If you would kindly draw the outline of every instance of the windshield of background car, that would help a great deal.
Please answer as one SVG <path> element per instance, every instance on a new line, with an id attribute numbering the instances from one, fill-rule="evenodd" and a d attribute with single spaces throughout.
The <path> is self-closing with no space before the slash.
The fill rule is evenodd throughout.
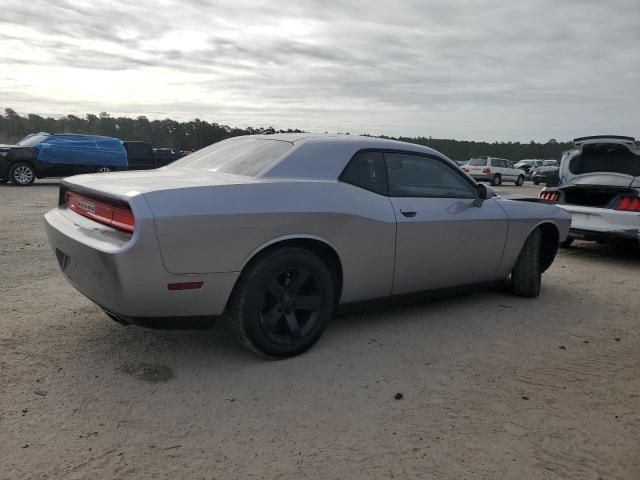
<path id="1" fill-rule="evenodd" d="M 293 144 L 286 141 L 250 138 L 237 138 L 219 142 L 196 152 L 174 162 L 166 168 L 182 168 L 194 170 L 225 173 L 248 176 L 255 176 L 267 167 L 276 161 L 293 148 Z"/>
<path id="2" fill-rule="evenodd" d="M 470 159 L 468 165 L 471 166 L 486 166 L 487 164 L 487 159 L 485 158 L 472 158 L 474 159 Z"/>
<path id="3" fill-rule="evenodd" d="M 41 142 L 50 136 L 49 134 L 33 134 L 25 137 L 17 143 L 18 146 L 25 147 L 30 147 L 35 145 Z"/>
<path id="4" fill-rule="evenodd" d="M 548 160 L 543 162 L 543 166 L 553 166 L 553 167 L 557 166 L 557 161 L 553 160 Z"/>
<path id="5" fill-rule="evenodd" d="M 571 158 L 569 165 L 569 171 L 575 175 L 599 172 L 607 172 L 620 173 L 635 176 L 640 176 L 640 155 L 636 154 L 623 145 L 619 144 L 604 143 L 602 144 L 594 144 L 584 145 L 581 153 Z"/>

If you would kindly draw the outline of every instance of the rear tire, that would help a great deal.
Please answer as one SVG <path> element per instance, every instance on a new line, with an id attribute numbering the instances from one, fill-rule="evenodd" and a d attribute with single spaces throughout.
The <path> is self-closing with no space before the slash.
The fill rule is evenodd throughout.
<path id="1" fill-rule="evenodd" d="M 109 167 L 106 167 L 102 166 L 104 167 L 100 167 L 97 169 L 97 173 L 108 173 L 112 171 L 113 170 Z"/>
<path id="2" fill-rule="evenodd" d="M 539 296 L 541 285 L 542 266 L 541 265 L 541 245 L 542 235 L 540 229 L 536 229 L 531 234 L 525 243 L 521 251 L 515 266 L 511 274 L 511 280 L 512 292 L 516 295 L 526 297 L 535 297 Z"/>
<path id="3" fill-rule="evenodd" d="M 497 186 L 501 185 L 502 181 L 501 176 L 500 174 L 495 174 L 492 179 L 491 181 L 491 185 L 496 186 Z"/>
<path id="4" fill-rule="evenodd" d="M 298 248 L 279 248 L 268 253 L 253 262 L 241 276 L 234 290 L 227 309 L 227 320 L 229 328 L 238 341 L 251 350 L 262 355 L 274 357 L 291 357 L 302 353 L 315 344 L 322 335 L 332 317 L 335 299 L 335 291 L 331 273 L 323 261 L 310 251 Z"/>
<path id="5" fill-rule="evenodd" d="M 36 175 L 35 171 L 31 165 L 27 163 L 23 162 L 18 162 L 13 164 L 10 170 L 9 175 L 10 179 L 12 183 L 18 186 L 27 186 L 32 184 L 35 180 Z"/>

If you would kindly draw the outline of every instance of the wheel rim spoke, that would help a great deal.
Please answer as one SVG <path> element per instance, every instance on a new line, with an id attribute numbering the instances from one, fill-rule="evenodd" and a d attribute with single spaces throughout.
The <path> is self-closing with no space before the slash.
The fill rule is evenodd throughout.
<path id="1" fill-rule="evenodd" d="M 296 315 L 294 311 L 290 311 L 285 314 L 285 318 L 292 338 L 296 339 L 300 337 L 300 326 Z"/>
<path id="2" fill-rule="evenodd" d="M 269 311 L 262 315 L 262 319 L 264 328 L 268 331 L 273 331 L 282 316 L 282 311 L 280 310 L 278 305 L 272 307 Z"/>
<path id="3" fill-rule="evenodd" d="M 288 291 L 274 278 L 269 283 L 267 286 L 267 291 L 277 299 L 279 302 Z"/>
<path id="4" fill-rule="evenodd" d="M 316 311 L 320 309 L 321 305 L 321 297 L 318 295 L 299 295 L 293 298 L 294 308 L 298 310 L 309 311 Z"/>
<path id="5" fill-rule="evenodd" d="M 310 274 L 308 270 L 304 269 L 297 269 L 295 277 L 288 287 L 288 291 L 293 295 L 297 294 L 300 290 L 305 284 L 309 278 Z"/>

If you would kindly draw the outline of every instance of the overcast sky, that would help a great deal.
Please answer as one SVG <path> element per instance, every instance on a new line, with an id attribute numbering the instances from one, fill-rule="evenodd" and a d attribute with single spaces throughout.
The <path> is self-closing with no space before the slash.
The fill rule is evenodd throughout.
<path id="1" fill-rule="evenodd" d="M 342 1 L 300 0 L 293 2 L 162 0 L 95 1 L 3 0 L 0 16 L 0 107 L 11 107 L 20 113 L 61 114 L 109 113 L 153 118 L 200 119 L 238 126 L 270 126 L 318 131 L 403 135 L 485 140 L 542 141 L 601 133 L 640 135 L 640 0 L 502 0 Z"/>

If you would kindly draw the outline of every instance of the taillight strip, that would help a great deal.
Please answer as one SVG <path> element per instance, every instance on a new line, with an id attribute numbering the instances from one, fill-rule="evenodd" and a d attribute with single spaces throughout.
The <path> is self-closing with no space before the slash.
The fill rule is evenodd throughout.
<path id="1" fill-rule="evenodd" d="M 68 208 L 77 213 L 98 222 L 126 232 L 132 233 L 134 231 L 135 221 L 133 213 L 130 208 L 114 204 L 69 191 L 65 191 L 65 204 Z"/>
<path id="2" fill-rule="evenodd" d="M 614 209 L 625 211 L 640 212 L 640 197 L 634 197 L 624 196 L 619 200 L 617 205 Z"/>

